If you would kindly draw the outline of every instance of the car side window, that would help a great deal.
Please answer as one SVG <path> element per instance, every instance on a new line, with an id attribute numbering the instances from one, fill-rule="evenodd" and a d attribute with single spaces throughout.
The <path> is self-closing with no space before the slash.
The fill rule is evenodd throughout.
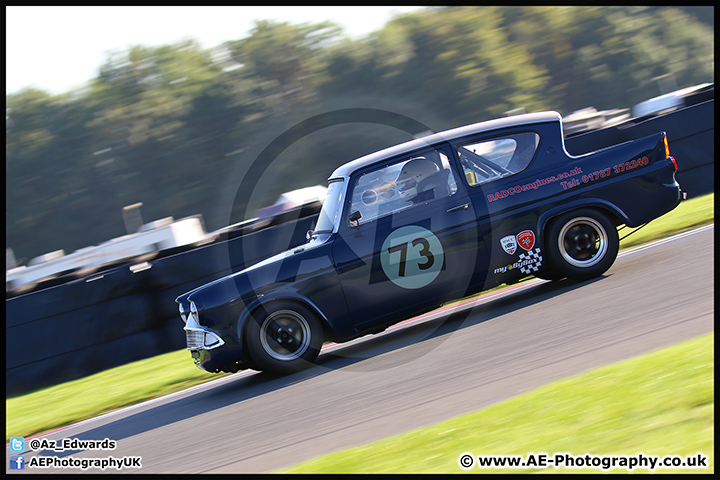
<path id="1" fill-rule="evenodd" d="M 447 155 L 441 151 L 434 150 L 407 157 L 401 160 L 366 173 L 357 178 L 351 190 L 351 204 L 348 222 L 350 226 L 366 223 L 380 217 L 398 212 L 437 199 L 450 196 L 456 193 L 458 188 Z M 358 220 L 356 211 L 360 216 Z"/>
<path id="2" fill-rule="evenodd" d="M 529 165 L 537 149 L 540 139 L 539 134 L 532 132 L 525 132 L 479 141 L 473 141 L 459 145 L 457 150 L 467 184 L 472 187 L 484 184 L 522 171 Z"/>

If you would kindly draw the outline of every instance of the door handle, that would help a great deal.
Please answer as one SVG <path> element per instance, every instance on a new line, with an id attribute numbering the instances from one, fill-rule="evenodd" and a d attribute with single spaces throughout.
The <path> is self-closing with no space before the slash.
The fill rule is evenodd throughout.
<path id="1" fill-rule="evenodd" d="M 465 203 L 467 204 L 460 205 L 447 210 L 448 213 L 454 212 L 462 210 L 467 210 L 469 207 L 469 203 Z"/>

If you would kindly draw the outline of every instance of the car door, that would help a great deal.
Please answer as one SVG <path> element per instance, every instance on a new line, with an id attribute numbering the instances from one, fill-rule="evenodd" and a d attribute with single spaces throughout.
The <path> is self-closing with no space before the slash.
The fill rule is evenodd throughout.
<path id="1" fill-rule="evenodd" d="M 542 137 L 537 131 L 519 128 L 513 131 L 465 137 L 452 142 L 463 172 L 464 182 L 476 210 L 480 234 L 486 242 L 490 265 L 484 283 L 488 285 L 513 282 L 539 271 L 543 261 L 542 232 L 537 230 L 538 218 L 542 208 L 545 186 L 554 181 L 542 174 L 544 171 L 536 159 Z"/>
<path id="2" fill-rule="evenodd" d="M 476 227 L 476 216 L 469 197 L 450 158 L 450 147 L 438 146 L 391 159 L 383 164 L 367 168 L 352 175 L 341 222 L 333 248 L 333 254 L 342 288 L 355 326 L 360 330 L 377 325 L 387 324 L 465 295 L 478 265 L 487 266 L 487 254 Z"/>

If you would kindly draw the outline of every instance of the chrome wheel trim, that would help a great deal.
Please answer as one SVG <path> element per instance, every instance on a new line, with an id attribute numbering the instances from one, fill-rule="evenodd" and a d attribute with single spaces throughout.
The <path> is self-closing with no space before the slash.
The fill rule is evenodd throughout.
<path id="1" fill-rule="evenodd" d="M 572 219 L 563 226 L 558 237 L 558 249 L 563 259 L 571 266 L 579 268 L 589 268 L 599 263 L 604 259 L 609 247 L 609 240 L 608 235 L 601 223 L 591 217 L 578 217 Z"/>
<path id="2" fill-rule="evenodd" d="M 311 329 L 306 319 L 297 312 L 290 310 L 280 310 L 270 314 L 263 322 L 260 329 L 260 342 L 264 351 L 275 360 L 284 361 L 290 361 L 301 357 L 308 349 L 311 339 Z M 278 331 L 278 325 L 282 331 Z M 281 338 L 284 332 L 285 337 Z"/>

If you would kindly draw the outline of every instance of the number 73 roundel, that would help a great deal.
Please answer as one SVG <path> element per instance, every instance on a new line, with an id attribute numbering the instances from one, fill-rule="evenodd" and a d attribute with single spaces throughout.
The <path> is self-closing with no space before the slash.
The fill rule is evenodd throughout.
<path id="1" fill-rule="evenodd" d="M 429 284 L 436 278 L 443 266 L 444 256 L 442 245 L 439 240 L 433 233 L 427 229 L 414 225 L 399 228 L 391 233 L 383 243 L 380 259 L 383 270 L 389 279 L 398 286 L 408 289 L 415 289 L 423 287 Z"/>

